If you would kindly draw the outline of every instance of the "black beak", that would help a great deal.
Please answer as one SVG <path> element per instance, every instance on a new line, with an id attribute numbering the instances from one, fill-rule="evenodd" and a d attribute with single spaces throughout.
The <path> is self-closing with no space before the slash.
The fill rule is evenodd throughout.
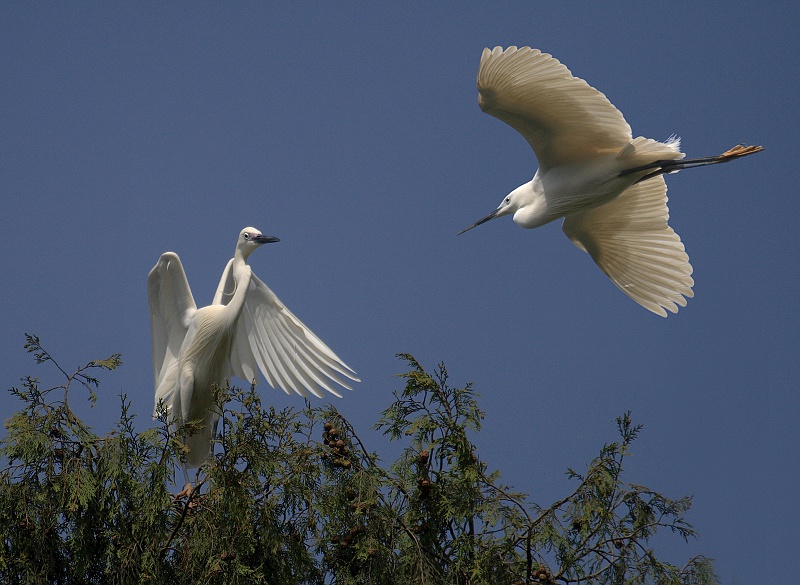
<path id="1" fill-rule="evenodd" d="M 253 238 L 254 241 L 259 244 L 275 243 L 280 241 L 279 238 L 272 236 L 258 235 Z"/>
<path id="2" fill-rule="evenodd" d="M 469 230 L 482 224 L 487 222 L 492 219 L 496 217 L 500 210 L 499 208 L 491 212 L 490 214 L 474 223 L 461 231 L 456 235 L 460 235 Z"/>

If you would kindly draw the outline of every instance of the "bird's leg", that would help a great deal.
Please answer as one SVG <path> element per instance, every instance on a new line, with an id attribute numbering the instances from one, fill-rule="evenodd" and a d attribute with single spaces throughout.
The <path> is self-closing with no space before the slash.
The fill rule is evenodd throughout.
<path id="1" fill-rule="evenodd" d="M 764 146 L 747 146 L 740 144 L 717 156 L 705 157 L 692 159 L 672 160 L 661 160 L 637 167 L 621 171 L 618 176 L 622 177 L 631 174 L 652 169 L 656 169 L 637 180 L 638 183 L 662 174 L 676 172 L 683 169 L 709 165 L 723 163 L 764 150 Z"/>
<path id="2" fill-rule="evenodd" d="M 213 422 L 211 437 L 211 441 L 209 449 L 209 458 L 213 457 L 214 453 L 214 447 L 215 445 L 214 440 L 216 439 L 218 430 L 219 418 Z"/>
<path id="3" fill-rule="evenodd" d="M 182 462 L 181 465 L 185 481 L 186 482 L 184 488 L 180 492 L 175 495 L 174 500 L 177 500 L 182 498 L 191 496 L 194 488 L 193 487 L 189 477 L 188 468 L 185 462 Z"/>
<path id="4" fill-rule="evenodd" d="M 176 503 L 180 500 L 185 500 L 184 507 L 184 514 L 194 512 L 198 504 L 199 494 L 199 489 L 202 482 L 199 482 L 199 471 L 195 478 L 195 482 L 196 488 L 188 478 L 188 471 L 184 468 L 186 483 L 182 491 L 176 494 L 173 501 Z"/>

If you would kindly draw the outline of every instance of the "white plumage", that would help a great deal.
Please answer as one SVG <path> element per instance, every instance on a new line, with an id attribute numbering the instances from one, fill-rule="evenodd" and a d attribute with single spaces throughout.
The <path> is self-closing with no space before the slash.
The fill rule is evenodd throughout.
<path id="1" fill-rule="evenodd" d="M 340 397 L 336 384 L 351 390 L 346 380 L 360 381 L 354 372 L 286 307 L 270 289 L 252 271 L 246 263 L 248 255 L 262 244 L 279 241 L 275 237 L 264 236 L 254 228 L 244 228 L 239 236 L 234 257 L 227 264 L 211 305 L 197 309 L 180 260 L 176 254 L 168 252 L 161 256 L 148 276 L 148 296 L 151 319 L 156 410 L 160 403 L 177 422 L 202 421 L 203 429 L 184 439 L 189 451 L 187 463 L 190 468 L 200 465 L 208 455 L 215 426 L 219 416 L 214 409 L 212 390 L 214 384 L 222 386 L 234 376 L 257 384 L 259 369 L 272 387 L 306 396 L 308 392 L 321 398 L 325 391 Z"/>
<path id="2" fill-rule="evenodd" d="M 720 163 L 763 150 L 760 146 L 737 146 L 719 156 L 685 160 L 677 137 L 661 142 L 641 137 L 633 138 L 629 124 L 604 95 L 575 76 L 555 58 L 530 47 L 483 50 L 477 80 L 480 108 L 512 126 L 527 139 L 540 165 L 532 180 L 511 191 L 494 211 L 460 233 L 495 218 L 511 214 L 516 224 L 531 229 L 564 217 L 563 230 L 575 245 L 588 253 L 618 287 L 640 305 L 664 317 L 686 305 L 686 298 L 693 296 L 692 268 L 679 236 L 668 225 L 669 214 L 663 174 L 697 166 Z"/>

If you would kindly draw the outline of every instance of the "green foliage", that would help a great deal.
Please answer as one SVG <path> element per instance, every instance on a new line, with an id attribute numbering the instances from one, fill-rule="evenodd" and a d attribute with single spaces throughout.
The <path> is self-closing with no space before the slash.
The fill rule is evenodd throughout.
<path id="1" fill-rule="evenodd" d="M 22 389 L 12 388 L 25 407 L 6 421 L 7 435 L 0 443 L 0 526 L 4 527 L 0 557 L 0 581 L 10 583 L 199 583 L 344 584 L 619 583 L 696 584 L 717 582 L 710 561 L 699 556 L 680 568 L 657 559 L 648 542 L 663 527 L 688 540 L 695 533 L 684 517 L 690 498 L 672 500 L 652 490 L 622 481 L 623 462 L 640 429 L 624 414 L 618 421 L 620 441 L 607 444 L 583 473 L 568 470 L 576 486 L 570 495 L 546 508 L 528 502 L 526 496 L 500 484 L 498 471 L 489 472 L 470 437 L 479 431 L 483 415 L 472 387 L 451 388 L 444 364 L 430 374 L 410 355 L 399 356 L 408 364 L 404 387 L 375 426 L 404 449 L 402 455 L 388 466 L 366 448 L 353 426 L 331 406 L 280 410 L 264 406 L 254 388 L 217 388 L 221 420 L 216 455 L 199 469 L 192 493 L 176 498 L 169 493 L 183 449 L 179 436 L 197 425 L 174 429 L 163 415 L 154 429 L 136 433 L 127 398 L 122 398 L 120 419 L 108 435 L 98 436 L 75 416 L 68 404 L 69 387 L 77 380 L 94 404 L 97 381 L 87 373 L 93 368 L 115 369 L 121 363 L 118 355 L 91 362 L 69 376 L 41 346 L 38 339 L 30 335 L 26 346 L 38 362 L 52 362 L 66 382 L 43 391 L 38 378 L 23 378 Z"/>

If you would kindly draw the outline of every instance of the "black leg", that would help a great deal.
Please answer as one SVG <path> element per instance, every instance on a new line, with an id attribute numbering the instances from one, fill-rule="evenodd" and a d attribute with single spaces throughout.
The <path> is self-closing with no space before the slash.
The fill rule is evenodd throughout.
<path id="1" fill-rule="evenodd" d="M 691 159 L 673 160 L 661 160 L 637 167 L 621 171 L 618 176 L 622 177 L 631 174 L 653 169 L 653 172 L 647 174 L 637 180 L 638 183 L 662 174 L 676 172 L 683 169 L 723 163 L 764 150 L 764 146 L 752 146 L 738 145 L 719 155 L 715 156 Z"/>

